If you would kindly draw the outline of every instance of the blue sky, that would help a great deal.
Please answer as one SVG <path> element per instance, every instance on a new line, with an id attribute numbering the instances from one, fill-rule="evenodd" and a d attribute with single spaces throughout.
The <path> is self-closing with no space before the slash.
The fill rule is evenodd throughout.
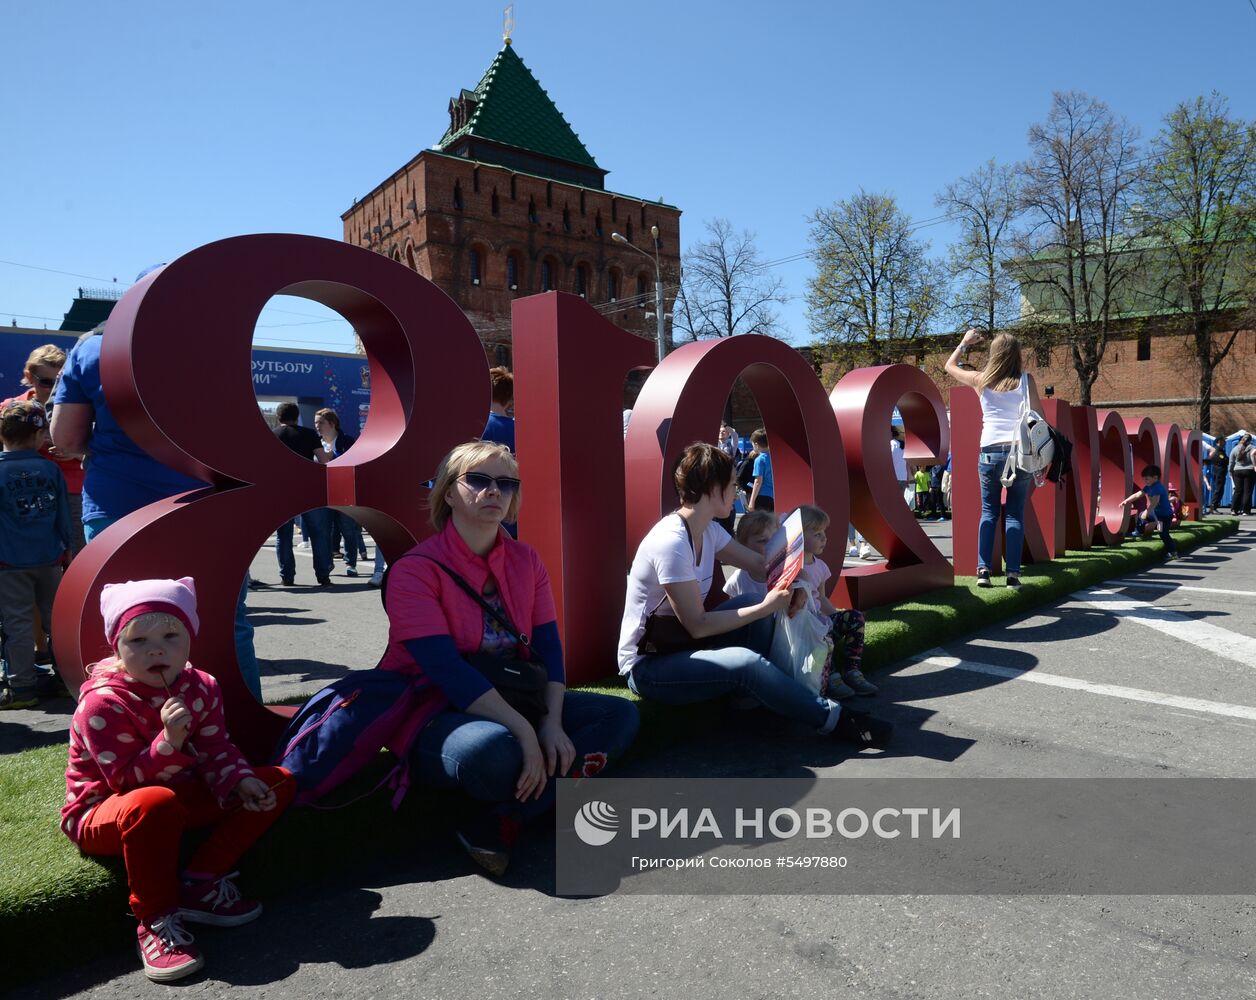
<path id="1" fill-rule="evenodd" d="M 764 259 L 779 260 L 807 250 L 807 214 L 863 188 L 892 193 L 915 221 L 937 218 L 934 197 L 940 187 L 992 157 L 1007 162 L 1024 156 L 1026 128 L 1045 115 L 1053 89 L 1081 89 L 1101 98 L 1150 136 L 1175 103 L 1215 89 L 1230 97 L 1233 114 L 1256 119 L 1256 11 L 1247 0 L 1057 0 L 1049 4 L 1002 2 L 639 2 L 629 5 L 525 0 L 515 4 L 515 47 L 604 169 L 611 189 L 681 206 L 683 244 L 701 237 L 703 221 L 720 215 L 756 233 Z M 449 96 L 475 84 L 501 44 L 502 1 L 446 4 L 384 0 L 232 0 L 203 4 L 119 0 L 109 4 L 62 0 L 5 0 L 0 9 L 6 81 L 0 96 L 8 148 L 0 161 L 0 261 L 0 280 L 0 323 L 55 328 L 79 285 L 128 284 L 141 269 L 215 239 L 249 232 L 288 231 L 341 239 L 340 212 L 443 133 Z M 312 303 L 287 298 L 262 314 L 257 342 L 347 350 L 352 341 L 346 326 Z M 782 314 L 796 342 L 807 339 L 803 295 L 811 267 L 804 258 L 775 267 L 793 298 Z M 919 229 L 940 256 L 953 230 L 944 222 Z"/>

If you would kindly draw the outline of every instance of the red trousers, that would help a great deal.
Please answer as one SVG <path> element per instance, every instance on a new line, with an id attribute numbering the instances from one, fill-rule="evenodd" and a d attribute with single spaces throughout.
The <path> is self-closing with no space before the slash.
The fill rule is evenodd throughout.
<path id="1" fill-rule="evenodd" d="M 176 907 L 179 886 L 178 861 L 181 837 L 185 830 L 213 826 L 212 833 L 189 862 L 187 871 L 216 877 L 228 873 L 248 848 L 252 846 L 286 809 L 297 791 L 291 773 L 279 767 L 256 767 L 256 776 L 274 790 L 277 801 L 275 809 L 256 813 L 236 805 L 222 808 L 207 786 L 196 780 L 174 787 L 146 786 L 127 793 L 111 795 L 97 806 L 80 829 L 79 847 L 86 855 L 123 856 L 130 888 L 130 904 L 137 918 L 146 919 Z"/>

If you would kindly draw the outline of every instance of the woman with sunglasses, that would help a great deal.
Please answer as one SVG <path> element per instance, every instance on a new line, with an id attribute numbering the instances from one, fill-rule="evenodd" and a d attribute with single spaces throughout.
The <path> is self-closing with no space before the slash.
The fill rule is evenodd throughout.
<path id="1" fill-rule="evenodd" d="M 692 704 L 731 694 L 751 696 L 769 710 L 802 723 L 822 735 L 863 747 L 886 747 L 891 737 L 893 725 L 847 708 L 796 681 L 788 664 L 785 644 L 774 642 L 777 614 L 789 613 L 792 598 L 787 590 L 741 596 L 708 611 L 706 601 L 713 587 L 714 561 L 745 570 L 756 580 L 764 580 L 765 557 L 732 539 L 717 522 L 728 515 L 735 498 L 734 466 L 727 454 L 711 444 L 696 443 L 687 447 L 674 465 L 672 475 L 680 507 L 659 521 L 641 542 L 629 573 L 619 649 L 620 672 L 637 695 L 671 705 Z"/>
<path id="2" fill-rule="evenodd" d="M 430 495 L 430 519 L 437 532 L 390 566 L 383 596 L 389 620 L 389 646 L 380 667 L 426 676 L 445 705 L 417 737 L 411 757 L 412 774 L 437 787 L 461 787 L 469 797 L 456 824 L 457 837 L 474 861 L 496 876 L 504 873 L 521 822 L 547 811 L 554 803 L 554 777 L 594 775 L 633 742 L 639 725 L 635 705 L 623 698 L 565 690 L 563 656 L 548 575 L 535 549 L 508 536 L 501 522 L 516 519 L 520 501 L 519 467 L 507 446 L 477 440 L 454 448 L 441 462 Z M 529 721 L 469 658 L 482 667 L 485 656 L 539 661 L 544 667 L 543 712 L 537 722 Z M 521 649 L 525 635 L 531 652 Z"/>

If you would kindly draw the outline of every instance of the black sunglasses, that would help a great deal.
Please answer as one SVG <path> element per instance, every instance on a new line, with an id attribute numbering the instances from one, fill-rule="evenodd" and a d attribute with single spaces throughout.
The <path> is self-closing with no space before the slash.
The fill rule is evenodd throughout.
<path id="1" fill-rule="evenodd" d="M 57 377 L 50 378 L 42 376 L 33 376 L 35 383 L 41 387 L 50 388 L 54 387 L 57 382 Z"/>
<path id="2" fill-rule="evenodd" d="M 491 487 L 495 487 L 503 497 L 512 496 L 518 492 L 521 484 L 519 478 L 501 477 L 493 477 L 482 473 L 470 472 L 458 477 L 477 493 L 487 490 Z"/>

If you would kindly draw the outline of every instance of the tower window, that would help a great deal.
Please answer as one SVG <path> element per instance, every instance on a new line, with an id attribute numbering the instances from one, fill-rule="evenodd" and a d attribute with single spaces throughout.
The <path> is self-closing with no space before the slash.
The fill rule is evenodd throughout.
<path id="1" fill-rule="evenodd" d="M 580 196 L 579 210 L 582 217 L 586 212 L 586 199 L 585 192 L 581 189 Z"/>
<path id="2" fill-rule="evenodd" d="M 506 261 L 507 279 L 507 285 L 510 290 L 517 290 L 518 286 L 518 257 L 513 253 L 509 253 Z"/>
<path id="3" fill-rule="evenodd" d="M 571 233 L 572 227 L 570 213 L 568 208 L 564 207 L 562 215 L 562 222 L 563 228 L 566 233 Z"/>
<path id="4" fill-rule="evenodd" d="M 617 200 L 612 197 L 611 206 L 611 214 L 612 222 L 617 221 Z"/>
<path id="5" fill-rule="evenodd" d="M 517 197 L 517 179 L 513 174 L 510 180 L 510 198 L 514 201 Z"/>
<path id="6" fill-rule="evenodd" d="M 599 210 L 595 216 L 594 231 L 596 236 L 601 237 L 605 234 L 604 233 L 602 218 Z"/>
<path id="7" fill-rule="evenodd" d="M 633 239 L 633 226 L 631 218 L 628 218 L 626 225 L 626 238 L 630 243 Z"/>
<path id="8" fill-rule="evenodd" d="M 491 214 L 497 217 L 500 213 L 499 197 L 495 187 L 494 189 L 491 196 Z"/>
<path id="9" fill-rule="evenodd" d="M 1151 359 L 1151 336 L 1149 331 L 1144 330 L 1139 332 L 1137 342 L 1137 361 L 1146 361 Z"/>
<path id="10" fill-rule="evenodd" d="M 608 301 L 613 302 L 617 301 L 619 294 L 619 277 L 617 271 L 611 270 L 607 276 L 607 289 Z"/>
<path id="11" fill-rule="evenodd" d="M 648 285 L 646 276 L 643 274 L 639 274 L 637 280 L 637 294 L 640 299 L 640 307 L 645 308 L 647 304 L 645 300 Z"/>
<path id="12" fill-rule="evenodd" d="M 576 269 L 575 291 L 581 298 L 587 298 L 588 280 L 588 269 L 587 265 L 581 264 Z"/>
<path id="13" fill-rule="evenodd" d="M 469 251 L 469 272 L 472 285 L 481 285 L 481 258 L 479 250 L 472 247 Z"/>
<path id="14" fill-rule="evenodd" d="M 542 271 L 541 275 L 542 281 L 542 291 L 549 291 L 554 289 L 553 263 L 548 259 L 542 261 Z"/>
<path id="15" fill-rule="evenodd" d="M 552 208 L 553 206 L 553 196 L 552 183 L 546 183 L 546 201 L 547 207 Z"/>
<path id="16" fill-rule="evenodd" d="M 644 228 L 646 225 L 646 211 L 645 206 L 646 205 L 642 204 L 640 210 L 640 225 Z"/>
<path id="17" fill-rule="evenodd" d="M 535 200 L 530 198 L 529 200 L 528 215 L 528 219 L 530 223 L 539 223 L 539 216 L 536 207 Z"/>
<path id="18" fill-rule="evenodd" d="M 479 168 L 473 168 L 473 191 L 478 194 L 480 190 L 480 181 Z M 643 221 L 644 219 L 644 207 L 643 209 Z"/>
<path id="19" fill-rule="evenodd" d="M 464 206 L 464 202 L 460 182 L 456 182 L 454 186 L 453 195 L 453 204 L 455 209 L 459 211 L 463 210 Z"/>

